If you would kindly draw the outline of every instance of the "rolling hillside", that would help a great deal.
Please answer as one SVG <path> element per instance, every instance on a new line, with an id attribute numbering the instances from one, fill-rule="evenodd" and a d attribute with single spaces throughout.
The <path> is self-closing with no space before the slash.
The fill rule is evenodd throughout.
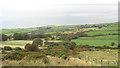
<path id="1" fill-rule="evenodd" d="M 100 29 L 91 31 L 89 32 L 84 32 L 90 36 L 92 37 L 80 37 L 79 39 L 71 40 L 74 42 L 78 45 L 83 45 L 98 46 L 107 46 L 114 47 L 118 47 L 118 41 L 120 38 L 118 38 L 120 34 L 119 32 L 120 30 L 118 29 L 119 25 L 118 27 L 117 23 L 112 23 L 108 25 L 107 23 L 107 26 Z M 113 43 L 116 43 L 114 45 L 110 45 Z"/>

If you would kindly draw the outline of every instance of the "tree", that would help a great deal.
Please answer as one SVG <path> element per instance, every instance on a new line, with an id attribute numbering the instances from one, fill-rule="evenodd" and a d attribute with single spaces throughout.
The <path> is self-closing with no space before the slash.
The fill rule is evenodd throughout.
<path id="1" fill-rule="evenodd" d="M 15 41 L 16 40 L 22 40 L 21 34 L 19 33 L 14 33 L 13 37 Z"/>
<path id="2" fill-rule="evenodd" d="M 41 38 L 38 38 L 34 39 L 32 44 L 39 45 L 43 45 L 43 40 L 39 39 Z"/>
<path id="3" fill-rule="evenodd" d="M 2 34 L 2 36 L 0 37 L 1 38 L 1 41 L 7 41 L 8 38 L 8 36 L 4 34 Z M 2 38 L 1 37 L 2 37 Z"/>
<path id="4" fill-rule="evenodd" d="M 31 51 L 38 51 L 39 49 L 38 50 L 38 45 L 34 44 L 29 44 L 29 43 L 25 45 L 25 49 Z"/>

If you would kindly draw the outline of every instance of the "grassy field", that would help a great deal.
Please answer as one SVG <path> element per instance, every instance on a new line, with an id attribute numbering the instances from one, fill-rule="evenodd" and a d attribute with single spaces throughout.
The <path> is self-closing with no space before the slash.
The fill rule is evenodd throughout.
<path id="1" fill-rule="evenodd" d="M 80 54 L 87 56 L 89 56 L 93 58 L 99 59 L 100 60 L 113 61 L 117 61 L 118 59 L 118 50 L 117 49 L 115 50 L 105 50 L 101 51 L 103 50 L 97 51 L 90 51 L 80 52 Z M 109 52 L 109 53 L 108 54 L 108 52 Z"/>
<path id="2" fill-rule="evenodd" d="M 118 36 L 120 35 L 108 35 L 111 34 L 119 34 L 119 30 L 117 24 L 115 23 L 113 23 L 111 24 L 106 27 L 104 27 L 100 29 L 94 30 L 89 32 L 85 32 L 86 34 L 90 36 L 99 35 L 104 35 L 104 36 L 90 37 L 81 37 L 77 39 L 73 40 L 72 41 L 76 43 L 78 45 L 84 45 L 97 46 L 105 46 L 118 47 Z M 112 41 L 113 42 L 116 44 L 113 46 L 111 46 Z"/>
<path id="3" fill-rule="evenodd" d="M 118 35 L 106 35 L 108 36 L 104 36 L 90 37 L 80 37 L 79 39 L 71 40 L 74 42 L 78 45 L 84 45 L 97 46 L 104 46 L 105 44 L 105 46 L 118 47 Z M 113 42 L 116 44 L 113 46 L 111 46 L 112 41 Z"/>
<path id="4" fill-rule="evenodd" d="M 24 32 L 30 32 L 34 30 L 37 30 L 37 28 L 23 28 L 19 29 L 3 29 L 0 31 L 1 33 L 9 35 L 19 32 L 19 33 Z"/>
<path id="5" fill-rule="evenodd" d="M 15 47 L 19 47 L 24 48 L 24 47 L 27 43 L 31 43 L 30 44 L 34 41 L 32 40 L 14 40 L 10 41 L 6 41 L 2 42 L 1 46 L 2 45 L 1 47 L 8 46 L 10 46 L 14 48 Z M 48 42 L 61 42 L 63 41 L 55 40 L 51 40 Z"/>
<path id="6" fill-rule="evenodd" d="M 86 32 L 86 34 L 88 34 L 90 36 L 96 35 L 100 35 L 113 34 L 119 34 L 120 31 L 118 31 L 118 27 L 113 26 L 110 26 L 106 27 L 96 30 L 90 32 Z"/>
<path id="7" fill-rule="evenodd" d="M 12 41 L 6 41 L 2 42 L 2 46 L 0 47 L 9 46 L 10 46 L 14 48 L 15 47 L 19 47 L 24 48 L 24 46 L 28 43 L 32 43 L 32 40 L 14 40 Z"/>

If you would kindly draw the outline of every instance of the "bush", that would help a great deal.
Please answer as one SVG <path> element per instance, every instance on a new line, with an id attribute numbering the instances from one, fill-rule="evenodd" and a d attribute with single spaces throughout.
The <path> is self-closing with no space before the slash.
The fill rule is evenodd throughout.
<path id="1" fill-rule="evenodd" d="M 26 54 L 18 52 L 11 52 L 7 54 L 8 55 L 3 56 L 3 60 L 20 60 L 24 58 Z"/>
<path id="2" fill-rule="evenodd" d="M 112 41 L 111 46 L 114 46 L 116 44 L 113 42 Z"/>
<path id="3" fill-rule="evenodd" d="M 14 50 L 18 50 L 16 51 L 21 50 L 23 49 L 19 47 L 18 47 L 14 48 Z"/>
<path id="4" fill-rule="evenodd" d="M 4 48 L 2 49 L 9 51 L 14 50 L 9 46 L 4 46 Z"/>
<path id="5" fill-rule="evenodd" d="M 2 50 L 2 54 L 5 54 L 8 53 L 4 50 Z"/>
<path id="6" fill-rule="evenodd" d="M 38 45 L 43 45 L 43 40 L 39 39 L 41 38 L 38 38 L 34 39 L 34 40 L 32 44 L 35 45 L 33 44 Z"/>
<path id="7" fill-rule="evenodd" d="M 36 60 L 40 59 L 41 60 L 45 63 L 49 63 L 49 60 L 45 54 L 41 53 L 37 53 L 29 55 L 25 58 L 28 60 Z"/>
<path id="8" fill-rule="evenodd" d="M 62 55 L 61 58 L 63 58 L 65 61 L 68 57 L 68 55 Z"/>
<path id="9" fill-rule="evenodd" d="M 38 50 L 38 45 L 34 44 L 29 44 L 29 43 L 25 45 L 25 49 L 29 51 L 38 51 L 39 49 Z"/>

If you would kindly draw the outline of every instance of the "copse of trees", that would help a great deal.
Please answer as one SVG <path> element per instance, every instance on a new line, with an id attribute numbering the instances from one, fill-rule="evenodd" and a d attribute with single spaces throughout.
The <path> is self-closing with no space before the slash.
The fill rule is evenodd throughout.
<path id="1" fill-rule="evenodd" d="M 30 33 L 14 33 L 12 37 L 15 39 L 13 40 L 30 40 L 28 39 L 32 40 L 36 38 L 50 38 L 51 36 L 51 34 L 44 34 L 40 33 L 42 34 L 38 33 L 34 34 Z"/>
<path id="2" fill-rule="evenodd" d="M 13 36 L 14 40 L 25 40 L 29 39 L 29 35 L 26 33 L 15 33 Z"/>
<path id="3" fill-rule="evenodd" d="M 75 34 L 70 33 L 72 34 L 59 34 L 60 40 L 71 41 L 73 39 L 78 39 L 80 37 L 87 37 L 88 35 L 82 32 L 79 32 Z"/>

